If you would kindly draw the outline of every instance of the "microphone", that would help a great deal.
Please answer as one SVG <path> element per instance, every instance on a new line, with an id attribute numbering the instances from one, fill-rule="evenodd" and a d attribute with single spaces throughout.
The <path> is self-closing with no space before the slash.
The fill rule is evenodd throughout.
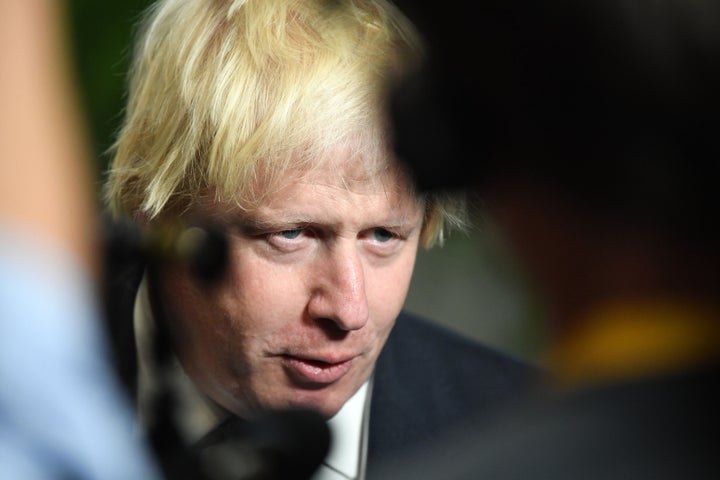
<path id="1" fill-rule="evenodd" d="M 265 412 L 250 420 L 231 418 L 210 433 L 195 446 L 187 446 L 179 433 L 173 415 L 176 398 L 162 383 L 155 397 L 155 424 L 150 428 L 149 439 L 160 467 L 167 480 L 308 480 L 322 463 L 330 447 L 330 431 L 323 417 L 315 411 L 299 409 Z M 221 277 L 226 268 L 228 253 L 228 241 L 223 231 L 208 222 L 186 223 L 177 222 L 152 224 L 142 230 L 137 223 L 129 220 L 114 221 L 105 216 L 102 220 L 105 252 L 108 261 L 115 265 L 133 264 L 141 260 L 148 265 L 151 279 L 164 264 L 177 263 L 186 265 L 201 281 L 209 284 Z M 167 327 L 173 316 L 161 298 L 156 304 L 156 325 L 155 360 L 161 370 L 170 360 L 172 338 Z M 109 308 L 111 315 L 120 315 Z"/>
<path id="2" fill-rule="evenodd" d="M 172 416 L 175 398 L 161 385 L 156 401 L 156 425 L 151 429 L 150 440 L 161 468 L 169 480 L 308 480 L 322 463 L 330 448 L 330 432 L 324 418 L 317 412 L 305 409 L 294 409 L 260 413 L 251 420 L 231 418 L 210 433 L 192 448 L 184 445 Z M 228 254 L 228 241 L 223 231 L 208 222 L 187 223 L 179 222 L 153 224 L 141 229 L 137 223 L 129 220 L 114 221 L 105 216 L 102 221 L 106 253 L 110 261 L 117 265 L 143 260 L 150 267 L 160 267 L 169 263 L 185 264 L 202 281 L 209 283 L 220 278 L 226 269 Z M 166 364 L 172 341 L 166 326 L 173 317 L 172 312 L 167 312 L 165 303 L 161 301 L 156 304 L 157 312 L 156 362 L 161 366 Z M 151 277 L 156 268 L 150 268 Z"/>
<path id="3" fill-rule="evenodd" d="M 191 224 L 182 222 L 162 223 L 142 229 L 135 222 L 128 220 L 115 221 L 103 218 L 105 247 L 108 255 L 115 262 L 123 263 L 128 260 L 142 258 L 149 264 L 176 263 L 186 264 L 192 272 L 203 280 L 210 281 L 217 279 L 224 273 L 228 256 L 228 243 L 225 234 L 217 227 L 208 223 Z"/>
<path id="4" fill-rule="evenodd" d="M 195 446 L 200 462 L 201 468 L 208 478 L 220 480 L 308 480 L 321 464 L 328 452 L 330 445 L 330 431 L 323 417 L 317 412 L 306 409 L 290 409 L 263 413 L 250 421 L 232 417 L 205 437 Z"/>

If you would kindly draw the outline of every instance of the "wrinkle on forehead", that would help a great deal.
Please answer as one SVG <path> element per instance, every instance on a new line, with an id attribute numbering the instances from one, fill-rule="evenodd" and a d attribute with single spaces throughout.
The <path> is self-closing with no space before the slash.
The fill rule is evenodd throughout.
<path id="1" fill-rule="evenodd" d="M 228 204 L 216 203 L 204 207 L 216 220 L 234 223 L 241 219 L 248 226 L 259 230 L 272 229 L 288 224 L 311 224 L 320 221 L 345 223 L 347 212 L 361 213 L 351 222 L 370 223 L 378 222 L 383 225 L 401 227 L 418 223 L 423 209 L 422 199 L 414 194 L 401 170 L 390 166 L 380 174 L 370 176 L 353 167 L 349 172 L 333 167 L 333 163 L 327 163 L 325 168 L 303 173 L 297 172 L 286 177 L 281 187 L 264 196 L 263 202 L 251 208 L 240 209 Z"/>
<path id="2" fill-rule="evenodd" d="M 339 142 L 320 157 L 306 158 L 302 152 L 297 152 L 290 160 L 291 166 L 280 175 L 274 178 L 258 178 L 258 185 L 256 189 L 260 194 L 256 206 L 265 203 L 265 199 L 281 194 L 282 190 L 295 183 L 315 184 L 341 187 L 351 192 L 374 193 L 381 188 L 387 191 L 395 189 L 415 196 L 410 175 L 403 171 L 390 149 L 376 144 L 370 149 L 360 136 L 353 136 L 345 141 Z M 328 175 L 332 171 L 337 175 Z"/>
<path id="3" fill-rule="evenodd" d="M 408 176 L 399 168 L 388 165 L 381 171 L 370 174 L 355 164 L 342 160 L 327 162 L 323 168 L 293 175 L 272 195 L 268 196 L 267 201 L 258 208 L 265 211 L 279 209 L 284 210 L 297 204 L 317 199 L 323 203 L 321 208 L 333 208 L 327 206 L 359 203 L 365 207 L 376 206 L 381 210 L 414 210 L 423 204 L 413 191 Z M 308 205 L 307 210 L 312 210 L 314 205 Z"/>
<path id="4" fill-rule="evenodd" d="M 297 152 L 287 159 L 288 167 L 272 174 L 258 173 L 251 189 L 253 193 L 251 197 L 224 199 L 209 192 L 198 206 L 200 210 L 211 214 L 215 220 L 222 220 L 225 216 L 234 217 L 239 216 L 250 217 L 291 193 L 299 184 L 308 187 L 325 186 L 355 194 L 374 195 L 382 192 L 387 202 L 400 206 L 409 199 L 422 209 L 423 199 L 415 190 L 410 176 L 395 159 L 391 151 L 377 143 L 372 148 L 368 148 L 367 143 L 363 143 L 363 135 L 360 134 L 339 142 L 319 157 L 311 158 L 304 152 Z"/>

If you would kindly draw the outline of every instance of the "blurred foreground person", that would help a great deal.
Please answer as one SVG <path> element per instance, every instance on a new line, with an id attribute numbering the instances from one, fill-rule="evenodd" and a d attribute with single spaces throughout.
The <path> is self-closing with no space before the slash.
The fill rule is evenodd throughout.
<path id="1" fill-rule="evenodd" d="M 495 428 L 479 437 L 467 429 L 441 441 L 436 449 L 392 467 L 386 478 L 603 479 L 720 478 L 720 305 L 720 231 L 716 224 L 720 214 L 720 115 L 720 5 L 713 1 L 661 0 L 507 1 L 465 2 L 466 10 L 451 19 L 409 1 L 406 6 L 434 47 L 432 60 L 394 98 L 398 154 L 412 165 L 420 182 L 429 188 L 471 186 L 481 197 L 491 218 L 501 227 L 546 301 L 552 332 L 547 361 L 554 380 L 533 402 L 496 419 Z M 437 173 L 438 157 L 446 159 L 446 170 Z M 457 51 L 473 53 L 460 59 Z"/>
<path id="2" fill-rule="evenodd" d="M 147 347 L 158 327 L 169 329 L 176 353 L 174 394 L 179 402 L 174 414 L 188 443 L 209 444 L 224 431 L 267 410 L 308 408 L 327 418 L 335 441 L 316 478 L 363 478 L 374 463 L 416 445 L 422 445 L 475 412 L 507 398 L 529 380 L 529 367 L 402 311 L 419 245 L 431 247 L 464 215 L 463 206 L 447 195 L 421 195 L 391 153 L 385 100 L 387 84 L 417 61 L 420 49 L 414 27 L 385 0 L 325 1 L 321 0 L 163 1 L 151 7 L 139 36 L 130 81 L 127 112 L 107 184 L 107 198 L 116 217 L 128 217 L 149 229 L 175 224 L 211 224 L 225 233 L 229 242 L 226 270 L 220 278 L 209 282 L 185 266 L 172 264 L 119 275 L 118 293 L 121 327 L 137 339 L 139 410 L 144 423 L 152 425 L 154 412 L 147 401 L 158 384 Z M 131 365 L 125 372 L 133 384 L 135 371 Z"/>
<path id="3" fill-rule="evenodd" d="M 0 5 L 0 165 L 0 479 L 152 479 L 156 473 L 133 431 L 133 418 L 110 366 L 96 299 L 97 262 L 88 151 L 71 82 L 63 21 L 63 2 L 36 0 L 1 0 Z"/>

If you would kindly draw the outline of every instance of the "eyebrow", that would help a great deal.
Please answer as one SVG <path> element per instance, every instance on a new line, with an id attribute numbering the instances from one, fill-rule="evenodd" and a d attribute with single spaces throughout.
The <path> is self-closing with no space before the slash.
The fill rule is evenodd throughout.
<path id="1" fill-rule="evenodd" d="M 320 221 L 316 218 L 306 215 L 297 215 L 291 214 L 284 216 L 270 219 L 254 214 L 245 214 L 232 219 L 230 223 L 247 232 L 258 232 L 282 230 L 292 228 L 293 226 L 324 225 L 333 225 L 335 222 L 330 222 Z M 411 215 L 403 214 L 368 223 L 372 229 L 373 227 L 403 230 L 409 233 L 422 226 L 423 217 L 420 213 L 416 222 Z"/>
<path id="2" fill-rule="evenodd" d="M 316 223 L 310 217 L 298 215 L 291 215 L 273 219 L 263 218 L 254 214 L 245 214 L 232 219 L 231 223 L 240 227 L 244 230 L 257 231 L 268 231 L 281 229 L 285 229 L 291 225 L 306 225 Z"/>

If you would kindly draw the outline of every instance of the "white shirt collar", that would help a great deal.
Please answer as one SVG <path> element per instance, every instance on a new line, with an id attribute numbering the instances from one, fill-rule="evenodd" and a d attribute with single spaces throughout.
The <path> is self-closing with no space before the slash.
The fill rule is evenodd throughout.
<path id="1" fill-rule="evenodd" d="M 328 425 L 330 429 L 332 438 L 332 445 L 324 463 L 329 468 L 343 474 L 348 478 L 357 478 L 361 466 L 359 460 L 365 460 L 364 431 L 364 421 L 366 414 L 366 403 L 368 399 L 369 381 L 362 385 L 358 391 L 348 400 L 337 414 L 328 420 Z M 321 475 L 321 470 L 313 479 L 327 478 Z"/>
<path id="2" fill-rule="evenodd" d="M 372 381 L 368 379 L 343 406 L 338 413 L 327 421 L 332 437 L 331 448 L 322 466 L 312 480 L 338 479 L 338 473 L 347 478 L 356 479 L 364 469 L 366 454 L 367 428 L 371 385 Z M 223 421 L 229 414 L 199 390 L 185 373 L 178 361 L 174 360 L 170 373 L 170 388 L 179 394 L 175 397 L 180 401 L 177 421 L 186 441 L 191 443 L 197 441 Z M 153 346 L 155 327 L 147 285 L 147 274 L 142 279 L 134 305 L 134 319 L 138 356 L 138 413 L 140 426 L 148 426 L 152 411 L 150 402 L 155 393 L 159 372 L 155 371 L 153 359 Z"/>

